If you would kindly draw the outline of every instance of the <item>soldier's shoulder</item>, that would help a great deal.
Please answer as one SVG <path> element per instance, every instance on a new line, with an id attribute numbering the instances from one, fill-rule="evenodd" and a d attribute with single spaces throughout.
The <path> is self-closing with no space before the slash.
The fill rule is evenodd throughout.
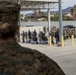
<path id="1" fill-rule="evenodd" d="M 55 75 L 65 75 L 65 74 L 58 64 L 52 59 L 46 55 L 36 50 L 34 50 L 34 54 L 35 58 L 39 60 L 43 66 L 44 68 L 45 66 L 48 70 L 47 71 L 49 75 L 52 73 Z"/>
<path id="2" fill-rule="evenodd" d="M 40 61 L 40 57 L 41 58 L 45 59 L 43 58 L 49 58 L 43 53 L 42 53 L 35 49 L 33 49 L 26 47 L 22 47 L 22 49 L 24 52 L 31 53 L 35 59 L 39 59 Z"/>
<path id="3" fill-rule="evenodd" d="M 32 53 L 34 57 L 40 59 L 40 58 L 48 60 L 53 60 L 48 57 L 48 56 L 41 52 L 35 49 L 33 49 L 26 47 L 22 47 L 22 50 L 28 53 Z"/>
<path id="4" fill-rule="evenodd" d="M 31 58 L 33 58 L 35 66 L 36 67 L 40 65 L 41 70 L 42 69 L 45 68 L 48 73 L 48 75 L 50 75 L 52 72 L 54 75 L 58 74 L 57 75 L 61 74 L 59 75 L 65 75 L 61 68 L 59 66 L 54 60 L 50 58 L 46 55 L 45 54 L 38 51 L 39 50 L 32 49 L 25 47 L 23 47 L 24 51 L 30 53 L 31 55 L 32 53 Z"/>
<path id="5" fill-rule="evenodd" d="M 40 56 L 44 57 L 46 55 L 42 53 L 35 49 L 33 49 L 26 47 L 22 47 L 22 50 L 25 52 L 30 53 L 35 57 L 40 57 Z"/>

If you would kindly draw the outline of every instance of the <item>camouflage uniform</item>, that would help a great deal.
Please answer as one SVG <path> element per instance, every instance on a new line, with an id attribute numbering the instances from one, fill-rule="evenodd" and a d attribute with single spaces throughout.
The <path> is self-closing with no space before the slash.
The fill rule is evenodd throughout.
<path id="1" fill-rule="evenodd" d="M 34 50 L 27 48 L 22 47 L 16 42 L 9 42 L 1 43 L 0 41 L 0 75 L 65 75 L 61 69 L 56 63 L 57 62 L 55 62 L 51 59 L 49 58 L 45 55 L 35 50 Z"/>

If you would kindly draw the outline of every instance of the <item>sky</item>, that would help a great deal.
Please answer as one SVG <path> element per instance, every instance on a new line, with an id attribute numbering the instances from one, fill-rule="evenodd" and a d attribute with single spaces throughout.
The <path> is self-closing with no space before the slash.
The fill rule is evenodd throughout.
<path id="1" fill-rule="evenodd" d="M 76 0 L 62 0 L 62 9 L 66 9 L 67 7 L 70 7 L 76 5 Z M 32 11 L 25 11 L 25 12 L 21 12 L 21 14 L 28 14 L 28 13 L 32 13 Z M 51 9 L 51 11 L 55 11 L 58 10 L 58 6 L 55 9 Z M 58 0 L 54 0 L 54 1 L 58 1 Z M 46 10 L 43 10 L 43 11 L 46 11 Z M 53 1 L 53 0 L 52 0 Z"/>
<path id="2" fill-rule="evenodd" d="M 62 8 L 64 9 L 68 7 L 73 6 L 76 4 L 76 0 L 62 0 L 63 4 L 62 2 Z"/>

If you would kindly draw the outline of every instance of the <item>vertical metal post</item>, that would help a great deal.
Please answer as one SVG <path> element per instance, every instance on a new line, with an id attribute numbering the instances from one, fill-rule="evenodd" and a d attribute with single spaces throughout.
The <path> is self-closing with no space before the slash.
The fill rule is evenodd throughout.
<path id="1" fill-rule="evenodd" d="M 48 8 L 48 29 L 50 33 L 50 8 Z"/>
<path id="2" fill-rule="evenodd" d="M 50 24 L 50 12 L 49 3 L 48 6 L 48 31 L 49 33 L 51 29 L 49 28 L 51 27 Z M 51 40 L 49 36 L 48 39 L 49 40 L 48 42 L 51 46 Z"/>
<path id="3" fill-rule="evenodd" d="M 20 12 L 19 10 L 19 22 L 18 23 L 20 27 L 20 25 L 21 17 Z M 18 4 L 20 5 L 20 0 L 18 0 Z"/>
<path id="4" fill-rule="evenodd" d="M 59 34 L 60 42 L 62 43 L 63 30 L 62 21 L 62 0 L 59 0 Z"/>

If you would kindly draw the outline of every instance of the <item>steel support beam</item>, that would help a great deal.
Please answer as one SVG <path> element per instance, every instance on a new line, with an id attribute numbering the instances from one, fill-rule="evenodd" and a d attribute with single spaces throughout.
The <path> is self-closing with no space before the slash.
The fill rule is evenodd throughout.
<path id="1" fill-rule="evenodd" d="M 18 23 L 20 27 L 21 18 L 20 11 L 19 14 L 19 22 Z M 18 0 L 18 4 L 20 4 L 20 0 Z"/>
<path id="2" fill-rule="evenodd" d="M 62 0 L 59 0 L 59 34 L 60 42 L 62 42 L 63 31 L 62 20 Z"/>
<path id="3" fill-rule="evenodd" d="M 50 8 L 48 8 L 48 29 L 50 33 Z"/>

